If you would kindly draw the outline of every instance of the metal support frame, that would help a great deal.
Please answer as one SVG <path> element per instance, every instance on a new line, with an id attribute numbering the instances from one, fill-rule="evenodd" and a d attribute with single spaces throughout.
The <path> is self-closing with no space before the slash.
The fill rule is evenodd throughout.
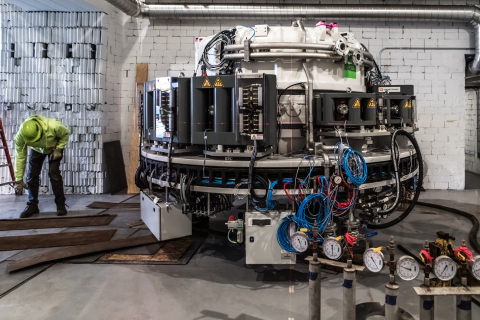
<path id="1" fill-rule="evenodd" d="M 420 320 L 427 320 L 434 319 L 434 314 L 433 309 L 435 296 L 456 296 L 456 320 L 472 320 L 471 301 L 471 296 L 480 294 L 480 287 L 471 287 L 467 286 L 453 287 L 429 287 L 423 286 L 421 287 L 414 287 L 415 292 L 420 296 Z M 429 310 L 425 309 L 432 308 Z"/>

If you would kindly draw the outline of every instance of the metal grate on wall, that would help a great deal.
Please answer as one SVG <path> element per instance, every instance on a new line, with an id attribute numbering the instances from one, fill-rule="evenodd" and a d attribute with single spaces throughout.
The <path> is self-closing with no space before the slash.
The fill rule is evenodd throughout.
<path id="1" fill-rule="evenodd" d="M 28 116 L 37 115 L 58 119 L 68 126 L 72 133 L 64 154 L 64 159 L 61 167 L 66 194 L 96 194 L 106 192 L 104 185 L 106 171 L 102 162 L 102 120 L 103 116 L 102 107 L 105 103 L 105 83 L 107 52 L 106 41 L 105 14 L 101 12 L 25 12 L 14 6 L 0 0 L 0 97 L 1 109 L 0 113 L 5 129 L 9 147 L 13 156 L 14 138 L 20 125 Z M 48 165 L 46 160 L 42 169 L 40 193 L 53 194 L 48 176 Z M 8 168 L 0 168 L 0 183 L 9 181 Z M 0 187 L 0 193 L 13 193 L 13 189 L 9 187 Z M 1 152 L 0 163 L 7 161 Z"/>

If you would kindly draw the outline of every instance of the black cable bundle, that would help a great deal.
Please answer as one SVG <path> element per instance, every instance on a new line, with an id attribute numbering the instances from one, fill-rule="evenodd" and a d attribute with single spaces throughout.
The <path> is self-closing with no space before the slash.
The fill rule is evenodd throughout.
<path id="1" fill-rule="evenodd" d="M 370 86 L 377 85 L 389 85 L 391 84 L 390 77 L 386 76 L 384 77 L 381 72 L 375 60 L 373 59 L 374 68 L 373 68 L 367 72 L 367 80 Z M 367 48 L 362 44 L 360 44 L 364 50 L 364 51 L 369 52 Z"/>
<path id="2" fill-rule="evenodd" d="M 226 60 L 224 57 L 223 50 L 225 46 L 229 45 L 234 44 L 233 36 L 236 29 L 232 29 L 230 30 L 224 30 L 216 34 L 206 45 L 203 52 L 198 64 L 200 67 L 200 64 L 204 65 L 209 71 L 219 71 L 224 73 L 231 69 L 233 64 L 233 60 Z M 219 59 L 219 63 L 210 63 L 209 58 L 209 51 L 213 48 L 219 44 L 221 44 Z"/>
<path id="3" fill-rule="evenodd" d="M 253 150 L 249 166 L 248 185 L 248 189 L 252 198 L 256 200 L 257 201 L 262 201 L 266 200 L 268 191 L 268 184 L 266 180 L 260 176 L 257 175 L 253 176 L 253 170 L 257 153 L 257 142 L 258 141 L 254 140 L 254 150 Z M 257 195 L 253 186 L 254 181 L 258 181 L 262 184 L 264 185 L 266 193 L 262 196 Z"/>

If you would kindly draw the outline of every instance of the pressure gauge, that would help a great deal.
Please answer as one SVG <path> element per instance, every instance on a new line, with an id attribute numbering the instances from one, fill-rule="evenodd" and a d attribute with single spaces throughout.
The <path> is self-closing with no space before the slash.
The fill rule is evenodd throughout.
<path id="1" fill-rule="evenodd" d="M 402 256 L 398 261 L 396 265 L 396 271 L 400 278 L 407 281 L 410 281 L 414 279 L 418 276 L 420 269 L 420 267 L 417 261 L 413 258 L 409 256 Z"/>
<path id="2" fill-rule="evenodd" d="M 309 243 L 309 239 L 307 235 L 303 232 L 295 232 L 291 237 L 291 243 L 294 249 L 298 252 L 304 252 L 308 249 Z"/>
<path id="3" fill-rule="evenodd" d="M 343 251 L 341 243 L 334 238 L 333 237 L 329 237 L 324 241 L 323 246 L 323 251 L 326 257 L 333 260 L 338 260 L 342 255 Z"/>
<path id="4" fill-rule="evenodd" d="M 471 269 L 472 273 L 477 280 L 480 280 L 480 255 L 478 256 L 476 256 L 473 260 L 472 268 Z"/>
<path id="5" fill-rule="evenodd" d="M 447 281 L 452 279 L 455 277 L 457 270 L 457 265 L 455 261 L 449 257 L 444 255 L 441 255 L 434 260 L 434 272 L 437 278 L 443 281 Z"/>
<path id="6" fill-rule="evenodd" d="M 339 176 L 335 176 L 334 178 L 334 182 L 336 185 L 340 185 L 342 181 L 342 178 Z"/>
<path id="7" fill-rule="evenodd" d="M 363 255 L 364 261 L 365 266 L 372 272 L 376 273 L 381 271 L 384 267 L 384 256 L 380 251 L 376 252 L 372 249 L 368 249 Z"/>

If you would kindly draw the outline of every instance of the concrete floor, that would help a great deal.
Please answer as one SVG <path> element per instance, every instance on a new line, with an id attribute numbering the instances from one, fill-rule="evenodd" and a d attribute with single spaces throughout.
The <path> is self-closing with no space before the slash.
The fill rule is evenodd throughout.
<path id="1" fill-rule="evenodd" d="M 187 265 L 178 266 L 160 265 L 151 266 L 131 265 L 91 264 L 91 257 L 37 266 L 11 274 L 5 273 L 7 262 L 29 254 L 24 251 L 0 252 L 0 319 L 192 319 L 253 320 L 307 319 L 308 307 L 308 266 L 300 262 L 292 268 L 265 266 L 245 266 L 244 247 L 228 243 L 226 237 L 212 233 Z M 467 219 L 448 213 L 419 206 L 405 221 L 387 230 L 380 230 L 378 235 L 371 241 L 374 246 L 388 245 L 389 236 L 394 235 L 396 242 L 417 253 L 422 247 L 423 240 L 435 240 L 435 231 L 446 231 L 456 236 L 456 245 L 463 238 L 467 239 L 471 224 Z M 322 319 L 342 319 L 342 274 L 324 270 L 322 274 Z M 422 194 L 421 200 L 456 207 L 472 213 L 480 218 L 480 190 L 459 191 L 428 191 Z M 384 303 L 384 287 L 388 277 L 386 270 L 379 275 L 364 271 L 357 275 L 357 303 L 376 301 Z M 422 281 L 420 277 L 410 283 L 398 279 L 401 289 L 399 304 L 418 319 L 418 299 L 412 287 L 421 285 Z M 68 196 L 67 201 L 71 210 L 82 213 L 86 205 L 94 201 L 108 201 L 117 202 L 129 199 L 129 195 Z M 23 208 L 25 201 L 24 197 L 0 196 L 0 218 L 16 217 Z M 436 319 L 455 320 L 455 303 L 452 297 L 438 297 L 436 301 Z M 113 212 L 120 215 L 112 222 L 117 228 L 125 227 L 126 222 L 140 219 L 138 211 L 121 209 Z M 41 199 L 41 211 L 54 210 L 53 197 L 46 196 Z M 223 221 L 220 217 L 211 221 L 211 229 L 226 231 Z M 473 304 L 473 319 L 480 319 L 480 308 Z M 129 202 L 138 201 L 138 197 L 133 197 Z"/>

